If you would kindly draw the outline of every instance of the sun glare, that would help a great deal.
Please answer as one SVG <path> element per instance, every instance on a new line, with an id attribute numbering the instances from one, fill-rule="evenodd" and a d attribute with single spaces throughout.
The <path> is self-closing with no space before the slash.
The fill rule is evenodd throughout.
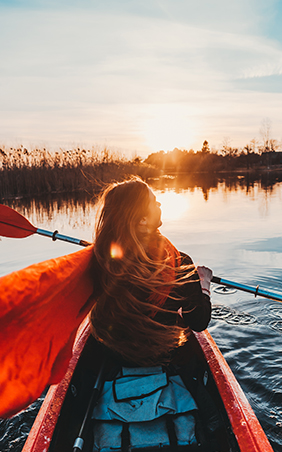
<path id="1" fill-rule="evenodd" d="M 187 110 L 187 107 L 184 108 L 182 104 L 163 104 L 159 105 L 151 105 L 147 112 L 148 118 L 144 124 L 143 130 L 146 143 L 151 149 L 158 150 L 172 150 L 176 147 L 191 147 L 195 139 L 195 128 L 194 119 L 192 119 Z"/>
<path id="2" fill-rule="evenodd" d="M 110 252 L 111 258 L 114 259 L 121 259 L 123 256 L 123 250 L 120 245 L 116 244 L 118 243 L 113 242 L 111 245 Z"/>
<path id="3" fill-rule="evenodd" d="M 178 345 L 180 347 L 182 346 L 187 342 L 187 338 L 183 331 L 181 331 L 179 336 Z"/>
<path id="4" fill-rule="evenodd" d="M 162 213 L 162 217 L 163 221 L 170 220 L 180 220 L 184 215 L 187 210 L 189 210 L 189 202 L 188 197 L 181 194 L 170 191 L 163 193 L 157 193 L 157 199 L 161 204 Z"/>

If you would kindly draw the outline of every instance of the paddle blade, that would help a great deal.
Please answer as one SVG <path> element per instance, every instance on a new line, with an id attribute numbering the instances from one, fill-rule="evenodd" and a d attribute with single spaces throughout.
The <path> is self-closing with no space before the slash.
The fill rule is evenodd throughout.
<path id="1" fill-rule="evenodd" d="M 37 230 L 26 218 L 16 211 L 9 207 L 4 205 L 0 204 L 0 236 L 16 238 L 23 238 L 34 234 Z"/>

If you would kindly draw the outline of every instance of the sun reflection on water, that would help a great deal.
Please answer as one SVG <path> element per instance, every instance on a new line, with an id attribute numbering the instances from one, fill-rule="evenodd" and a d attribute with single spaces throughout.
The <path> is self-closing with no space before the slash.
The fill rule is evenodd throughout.
<path id="1" fill-rule="evenodd" d="M 189 209 L 189 200 L 187 195 L 183 195 L 172 191 L 168 191 L 164 193 L 156 193 L 157 199 L 161 203 L 162 217 L 163 222 L 169 220 L 179 221 Z"/>

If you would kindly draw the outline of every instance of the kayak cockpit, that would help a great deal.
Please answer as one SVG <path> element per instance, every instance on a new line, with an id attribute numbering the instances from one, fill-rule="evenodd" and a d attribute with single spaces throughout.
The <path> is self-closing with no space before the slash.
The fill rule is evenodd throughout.
<path id="1" fill-rule="evenodd" d="M 162 370 L 163 375 L 157 378 L 174 380 L 179 378 L 192 397 L 196 410 L 193 405 L 189 415 L 193 418 L 194 424 L 193 431 L 187 444 L 181 439 L 189 437 L 189 420 L 183 418 L 180 423 L 176 424 L 176 417 L 167 412 L 162 416 L 158 416 L 151 425 L 148 419 L 138 425 L 138 433 L 142 440 L 137 445 L 135 432 L 137 425 L 130 421 L 130 417 L 124 422 L 124 413 L 119 413 L 121 420 L 112 421 L 108 420 L 94 419 L 93 410 L 90 415 L 89 426 L 84 438 L 83 452 L 111 452 L 126 452 L 130 450 L 138 452 L 169 451 L 182 452 L 186 451 L 227 452 L 240 450 L 209 368 L 201 349 L 195 337 L 191 335 L 189 342 L 181 350 L 173 364 Z M 72 452 L 74 443 L 84 419 L 95 380 L 104 359 L 104 348 L 89 336 L 84 347 L 65 396 L 56 425 L 49 448 L 49 452 Z M 114 382 L 119 381 L 121 366 L 115 360 L 107 358 L 105 373 L 105 386 L 110 387 Z M 178 392 L 183 411 L 188 411 L 182 407 L 189 402 L 185 400 L 185 391 L 182 387 L 183 392 Z M 96 435 L 104 436 L 106 441 L 96 441 Z M 149 438 L 150 434 L 155 439 L 150 442 Z M 157 439 L 166 437 L 161 441 Z M 137 386 L 141 384 L 139 379 Z"/>

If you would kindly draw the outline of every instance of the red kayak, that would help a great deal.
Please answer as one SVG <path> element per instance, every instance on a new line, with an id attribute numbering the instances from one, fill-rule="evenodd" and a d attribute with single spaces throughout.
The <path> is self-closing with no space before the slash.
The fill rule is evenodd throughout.
<path id="1" fill-rule="evenodd" d="M 190 446 L 174 448 L 166 447 L 157 448 L 162 451 L 179 450 L 191 451 L 252 452 L 274 452 L 247 399 L 229 367 L 208 331 L 199 333 L 193 333 L 181 352 L 182 363 L 188 362 L 192 359 L 197 365 L 194 371 L 201 384 L 199 393 L 207 392 L 206 400 L 210 401 L 203 406 L 195 391 L 195 401 L 199 408 L 199 416 L 202 420 L 202 424 L 209 423 L 209 417 L 216 417 L 220 420 L 215 427 L 208 432 L 208 436 L 205 440 L 205 425 L 203 425 L 201 438 L 196 446 Z M 22 452 L 72 452 L 74 443 L 85 415 L 91 391 L 103 359 L 102 347 L 91 336 L 88 321 L 85 321 L 80 328 L 75 344 L 73 356 L 65 376 L 59 384 L 51 386 L 35 421 Z M 83 452 L 94 450 L 87 444 L 87 437 Z M 113 443 L 111 448 L 116 451 L 121 450 Z M 146 450 L 157 450 L 148 447 Z M 208 410 L 214 411 L 211 415 Z"/>

